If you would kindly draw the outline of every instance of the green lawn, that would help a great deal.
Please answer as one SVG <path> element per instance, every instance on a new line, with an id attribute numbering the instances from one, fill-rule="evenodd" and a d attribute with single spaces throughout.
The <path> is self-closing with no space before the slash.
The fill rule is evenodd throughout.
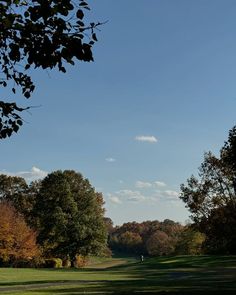
<path id="1" fill-rule="evenodd" d="M 221 294 L 236 294 L 236 256 L 178 256 L 176 257 L 146 259 L 143 263 L 133 260 L 124 258 L 106 259 L 100 259 L 94 258 L 88 268 L 80 270 L 70 269 L 53 270 L 45 269 L 22 269 L 0 268 L 0 294 L 22 295 L 24 294 L 31 295 L 50 295 L 55 294 L 60 295 L 93 294 L 129 294 L 133 293 L 146 294 Z"/>

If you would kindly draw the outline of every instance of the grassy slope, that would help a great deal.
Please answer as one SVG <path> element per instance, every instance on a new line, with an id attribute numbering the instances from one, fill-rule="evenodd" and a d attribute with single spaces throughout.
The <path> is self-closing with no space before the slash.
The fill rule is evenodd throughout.
<path id="1" fill-rule="evenodd" d="M 120 256 L 118 257 L 109 258 L 99 257 L 93 257 L 93 256 L 89 258 L 89 260 L 88 265 L 84 268 L 95 269 L 102 269 L 114 267 L 119 265 L 123 265 L 129 262 L 133 262 L 136 260 L 133 258 Z"/>
<path id="2" fill-rule="evenodd" d="M 35 290 L 21 290 L 19 293 L 14 290 L 8 290 L 8 294 L 21 294 L 45 295 L 54 294 L 71 295 L 89 293 L 118 293 L 129 294 L 134 292 L 138 293 L 163 294 L 181 294 L 236 294 L 236 256 L 201 256 L 197 257 L 183 256 L 178 257 L 162 258 L 156 258 L 145 260 L 143 263 L 131 261 L 123 265 L 115 265 L 124 262 L 124 258 L 120 259 L 95 260 L 93 267 L 99 267 L 96 269 L 91 268 L 80 270 L 72 270 L 18 269 L 0 269 L 0 294 L 7 294 L 4 288 L 17 285 L 17 289 L 30 285 L 35 287 Z M 53 286 L 44 285 L 48 283 L 56 285 Z M 34 285 L 41 282 L 42 286 Z M 112 265 L 113 267 L 101 269 L 103 267 L 108 267 Z"/>

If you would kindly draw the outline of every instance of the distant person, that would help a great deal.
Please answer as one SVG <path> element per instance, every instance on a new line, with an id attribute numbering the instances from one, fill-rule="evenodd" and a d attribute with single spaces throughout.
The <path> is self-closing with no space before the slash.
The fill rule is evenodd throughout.
<path id="1" fill-rule="evenodd" d="M 144 256 L 142 255 L 140 255 L 140 261 L 143 262 L 144 260 Z"/>

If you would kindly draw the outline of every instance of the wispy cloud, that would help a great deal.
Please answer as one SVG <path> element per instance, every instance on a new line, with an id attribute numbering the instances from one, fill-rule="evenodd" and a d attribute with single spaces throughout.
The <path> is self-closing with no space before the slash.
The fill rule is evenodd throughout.
<path id="1" fill-rule="evenodd" d="M 136 181 L 135 186 L 137 188 L 151 188 L 152 187 L 152 183 L 148 182 L 140 181 Z"/>
<path id="2" fill-rule="evenodd" d="M 121 190 L 115 193 L 117 194 L 117 195 L 129 201 L 136 202 L 144 201 L 146 198 L 145 196 L 140 193 L 142 192 L 130 190 Z"/>
<path id="3" fill-rule="evenodd" d="M 154 184 L 155 186 L 160 187 L 165 187 L 166 185 L 164 182 L 160 181 L 155 181 Z"/>
<path id="4" fill-rule="evenodd" d="M 156 196 L 159 200 L 164 201 L 179 201 L 179 192 L 172 190 L 166 190 L 164 191 L 157 191 L 157 195 Z"/>
<path id="5" fill-rule="evenodd" d="M 151 136 L 139 135 L 141 136 L 136 136 L 135 139 L 136 141 L 147 142 L 152 143 L 156 143 L 158 141 L 156 137 L 155 136 Z"/>
<path id="6" fill-rule="evenodd" d="M 112 163 L 110 162 L 115 162 L 117 160 L 111 157 L 110 157 L 105 159 L 106 161 Z"/>
<path id="7" fill-rule="evenodd" d="M 149 181 L 142 181 L 138 180 L 137 182 L 136 180 L 135 187 L 138 188 L 143 188 L 141 189 L 150 188 L 154 188 L 159 187 L 161 188 L 166 186 L 166 184 L 162 181 L 153 181 L 155 182 Z"/>
<path id="8" fill-rule="evenodd" d="M 167 189 L 167 184 L 162 181 L 143 181 L 139 180 L 135 182 L 135 189 L 123 189 L 107 194 L 108 198 L 110 202 L 118 204 L 130 202 L 137 202 L 135 203 L 142 202 L 148 203 L 159 202 L 167 202 L 175 204 L 179 204 L 179 192 L 171 189 Z"/>
<path id="9" fill-rule="evenodd" d="M 24 171 L 14 172 L 10 172 L 3 170 L 5 171 L 0 171 L 0 174 L 5 174 L 11 176 L 16 176 L 24 178 L 27 181 L 32 181 L 44 178 L 47 176 L 48 172 L 40 169 L 40 168 L 33 166 L 30 171 Z"/>
<path id="10" fill-rule="evenodd" d="M 179 197 L 179 192 L 171 190 L 165 190 L 163 193 L 164 195 L 171 198 L 175 198 L 175 199 Z"/>
<path id="11" fill-rule="evenodd" d="M 119 197 L 111 195 L 110 193 L 108 198 L 109 200 L 109 201 L 115 204 L 121 204 L 122 202 Z"/>

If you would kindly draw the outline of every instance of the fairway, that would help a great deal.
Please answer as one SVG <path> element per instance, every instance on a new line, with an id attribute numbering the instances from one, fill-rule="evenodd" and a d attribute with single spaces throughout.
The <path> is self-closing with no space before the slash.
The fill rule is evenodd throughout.
<path id="1" fill-rule="evenodd" d="M 4 268 L 0 269 L 0 294 L 30 294 L 39 295 L 59 294 L 63 295 L 88 294 L 128 294 L 132 293 L 169 294 L 235 294 L 236 290 L 236 256 L 178 256 L 177 257 L 159 258 L 147 259 L 142 263 L 133 259 L 110 259 L 96 260 L 87 268 L 81 270 L 75 269 L 22 269 Z"/>

